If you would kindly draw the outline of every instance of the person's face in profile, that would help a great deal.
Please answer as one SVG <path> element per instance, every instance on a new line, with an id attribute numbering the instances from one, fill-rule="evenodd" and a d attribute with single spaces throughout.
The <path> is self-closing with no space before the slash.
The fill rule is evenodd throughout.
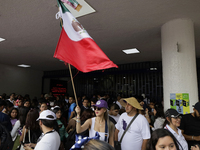
<path id="1" fill-rule="evenodd" d="M 159 138 L 159 139 L 155 147 L 156 150 L 176 150 L 176 148 L 175 144 L 173 140 L 170 136 L 164 136 L 166 137 Z"/>
<path id="2" fill-rule="evenodd" d="M 198 111 L 196 109 L 192 109 L 194 110 L 194 116 L 198 119 L 200 119 L 200 115 Z"/>
<path id="3" fill-rule="evenodd" d="M 111 115 L 116 116 L 119 114 L 119 110 L 117 109 L 113 110 L 109 110 L 111 111 Z"/>

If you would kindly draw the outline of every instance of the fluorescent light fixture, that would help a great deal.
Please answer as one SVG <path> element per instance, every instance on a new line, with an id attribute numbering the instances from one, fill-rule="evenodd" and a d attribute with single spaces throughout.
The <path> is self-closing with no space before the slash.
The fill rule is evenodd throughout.
<path id="1" fill-rule="evenodd" d="M 141 53 L 135 48 L 132 49 L 122 50 L 124 53 L 128 54 Z"/>
<path id="2" fill-rule="evenodd" d="M 0 38 L 0 42 L 4 41 L 6 39 Z"/>
<path id="3" fill-rule="evenodd" d="M 150 70 L 157 70 L 157 68 L 150 68 Z"/>
<path id="4" fill-rule="evenodd" d="M 90 5 L 83 0 L 77 0 L 77 1 L 81 6 L 82 4 L 82 7 L 79 12 L 73 9 L 72 7 L 65 3 L 63 4 L 68 8 L 66 9 L 70 9 L 69 10 L 75 18 L 90 14 L 91 13 L 97 12 L 90 6 Z"/>
<path id="5" fill-rule="evenodd" d="M 30 65 L 20 64 L 22 65 L 18 65 L 18 67 L 22 67 L 26 68 L 31 67 Z"/>

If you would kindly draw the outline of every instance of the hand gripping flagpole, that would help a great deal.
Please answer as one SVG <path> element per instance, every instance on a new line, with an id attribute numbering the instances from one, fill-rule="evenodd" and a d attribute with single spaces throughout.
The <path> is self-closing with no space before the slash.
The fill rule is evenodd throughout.
<path id="1" fill-rule="evenodd" d="M 71 68 L 71 65 L 68 63 L 70 74 L 70 76 L 72 84 L 74 95 L 76 103 L 77 107 L 78 105 L 78 103 L 76 93 L 74 84 L 73 79 Z M 61 27 L 62 25 L 63 27 L 63 23 L 61 17 L 59 13 L 60 11 L 56 14 L 56 18 L 60 18 Z M 59 6 L 58 9 L 59 11 Z"/>

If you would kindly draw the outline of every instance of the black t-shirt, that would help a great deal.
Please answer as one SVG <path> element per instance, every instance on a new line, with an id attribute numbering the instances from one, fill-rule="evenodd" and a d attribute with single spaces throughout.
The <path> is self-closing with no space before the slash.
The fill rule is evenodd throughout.
<path id="1" fill-rule="evenodd" d="M 192 136 L 200 136 L 200 119 L 197 118 L 192 116 L 192 114 L 186 114 L 185 116 L 184 114 L 181 120 L 181 124 L 179 128 L 182 130 L 184 130 L 184 134 Z M 186 141 L 188 142 L 188 146 L 190 150 L 190 147 L 195 145 L 196 144 L 200 144 L 200 141 Z"/>

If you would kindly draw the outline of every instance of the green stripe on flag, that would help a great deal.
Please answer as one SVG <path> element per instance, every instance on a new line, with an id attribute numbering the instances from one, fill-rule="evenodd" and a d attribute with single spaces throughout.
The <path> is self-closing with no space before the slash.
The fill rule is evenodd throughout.
<path id="1" fill-rule="evenodd" d="M 70 12 L 63 3 L 64 2 L 62 2 L 59 0 L 57 0 L 58 6 L 62 6 L 61 7 L 63 13 L 68 12 Z"/>

